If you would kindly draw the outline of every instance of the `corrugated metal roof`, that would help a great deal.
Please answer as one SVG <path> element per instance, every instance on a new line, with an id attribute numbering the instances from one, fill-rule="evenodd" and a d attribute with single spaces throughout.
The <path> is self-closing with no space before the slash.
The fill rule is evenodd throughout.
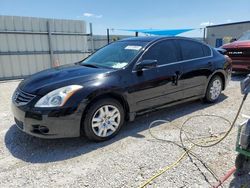
<path id="1" fill-rule="evenodd" d="M 249 23 L 250 25 L 250 21 L 243 21 L 241 22 L 236 22 L 230 23 L 220 24 L 208 26 L 206 28 L 218 27 L 223 26 L 233 25 L 242 24 Z"/>

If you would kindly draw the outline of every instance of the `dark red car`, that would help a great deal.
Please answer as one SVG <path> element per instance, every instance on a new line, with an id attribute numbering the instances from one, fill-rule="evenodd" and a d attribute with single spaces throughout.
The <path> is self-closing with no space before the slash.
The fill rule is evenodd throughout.
<path id="1" fill-rule="evenodd" d="M 232 65 L 233 71 L 249 72 L 250 70 L 250 31 L 247 31 L 243 36 L 238 39 L 238 40 L 228 44 L 223 45 L 222 48 L 226 49 L 227 51 L 227 55 L 232 59 L 233 67 Z"/>

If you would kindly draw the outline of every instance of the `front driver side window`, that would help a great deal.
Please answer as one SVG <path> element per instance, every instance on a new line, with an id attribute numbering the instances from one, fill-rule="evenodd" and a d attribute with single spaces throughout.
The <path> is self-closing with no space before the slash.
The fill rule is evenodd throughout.
<path id="1" fill-rule="evenodd" d="M 177 50 L 175 44 L 173 40 L 166 40 L 157 43 L 150 47 L 144 55 L 143 54 L 142 60 L 157 60 L 157 64 L 159 65 L 163 65 L 171 63 L 176 62 L 178 61 Z"/>

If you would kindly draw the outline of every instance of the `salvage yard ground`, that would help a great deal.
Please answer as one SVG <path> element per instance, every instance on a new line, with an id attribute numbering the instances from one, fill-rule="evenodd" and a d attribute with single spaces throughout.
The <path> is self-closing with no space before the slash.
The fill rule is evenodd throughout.
<path id="1" fill-rule="evenodd" d="M 173 144 L 154 140 L 149 133 L 148 128 L 150 122 L 159 119 L 170 119 L 173 124 L 163 124 L 156 126 L 152 129 L 154 133 L 160 136 L 164 136 L 178 142 L 179 134 L 179 129 L 175 125 L 181 125 L 188 117 L 201 114 L 212 114 L 222 116 L 228 119 L 232 122 L 237 111 L 242 98 L 240 91 L 240 80 L 244 78 L 244 75 L 234 75 L 228 87 L 217 104 L 211 105 L 203 103 L 199 100 L 187 103 L 152 113 L 139 117 L 133 122 L 128 123 L 124 126 L 119 134 L 112 140 L 100 143 L 96 143 L 90 142 L 83 138 L 60 139 L 54 140 L 46 140 L 37 138 L 24 134 L 15 127 L 11 110 L 11 96 L 20 81 L 9 81 L 0 83 L 0 187 L 75 187 L 138 187 L 161 169 L 177 160 L 184 151 Z M 153 181 L 148 187 L 211 187 L 216 181 L 215 179 L 199 161 L 195 159 L 192 160 L 187 157 L 181 161 L 178 166 L 165 173 Z M 236 154 L 235 150 L 236 132 L 236 128 L 234 128 L 233 133 L 217 146 L 209 148 L 194 148 L 194 152 L 213 170 L 218 177 L 222 177 L 229 169 L 233 167 Z M 232 176 L 226 183 L 224 187 L 250 187 L 250 177 L 247 175 L 240 177 Z M 209 123 L 213 130 L 226 129 L 225 125 L 220 124 L 220 121 L 210 120 Z M 248 98 L 244 106 L 242 113 L 250 115 L 250 98 Z M 202 130 L 202 126 L 206 126 L 206 123 L 196 126 L 197 131 Z M 245 120 L 240 116 L 238 123 Z"/>

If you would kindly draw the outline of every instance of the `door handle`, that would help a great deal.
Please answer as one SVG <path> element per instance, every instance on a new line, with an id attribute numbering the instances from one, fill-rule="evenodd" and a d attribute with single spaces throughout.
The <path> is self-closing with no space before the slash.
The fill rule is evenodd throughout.
<path id="1" fill-rule="evenodd" d="M 180 71 L 176 71 L 174 77 L 173 75 L 172 84 L 173 85 L 177 86 L 178 85 L 178 81 L 180 77 L 181 73 Z"/>

